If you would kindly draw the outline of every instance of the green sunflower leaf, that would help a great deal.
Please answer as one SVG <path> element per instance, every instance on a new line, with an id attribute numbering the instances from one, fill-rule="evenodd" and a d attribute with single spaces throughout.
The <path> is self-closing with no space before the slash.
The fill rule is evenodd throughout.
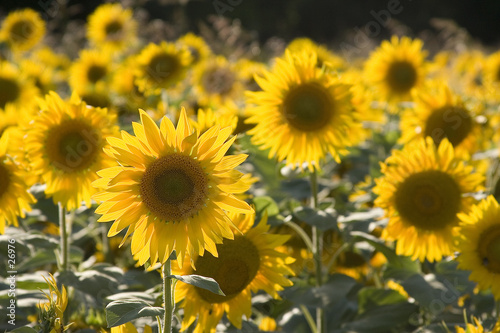
<path id="1" fill-rule="evenodd" d="M 293 214 L 295 217 L 311 226 L 314 226 L 323 231 L 330 230 L 337 230 L 338 232 L 337 216 L 336 212 L 332 209 L 322 210 L 316 210 L 312 208 L 308 207 L 299 207 L 294 210 Z"/>
<path id="2" fill-rule="evenodd" d="M 114 301 L 108 304 L 106 308 L 106 317 L 107 323 L 109 328 L 121 325 L 131 321 L 138 318 L 151 316 L 155 317 L 158 316 L 162 317 L 164 314 L 164 309 L 160 307 L 154 307 L 142 300 L 131 299 L 127 300 L 122 300 Z"/>
<path id="3" fill-rule="evenodd" d="M 212 278 L 196 275 L 171 275 L 169 276 L 183 282 L 212 292 L 213 293 L 223 296 L 225 295 L 220 288 L 217 282 Z"/>

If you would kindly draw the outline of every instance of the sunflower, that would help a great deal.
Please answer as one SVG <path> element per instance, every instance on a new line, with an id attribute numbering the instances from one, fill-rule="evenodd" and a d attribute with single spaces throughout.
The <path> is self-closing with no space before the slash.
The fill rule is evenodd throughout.
<path id="1" fill-rule="evenodd" d="M 172 43 L 163 42 L 159 45 L 151 43 L 143 49 L 136 59 L 137 63 L 136 76 L 136 83 L 140 90 L 147 95 L 158 94 L 164 89 L 172 88 L 184 79 L 191 61 L 191 57 L 186 47 L 179 47 Z"/>
<path id="2" fill-rule="evenodd" d="M 444 256 L 452 254 L 452 247 L 453 237 L 457 235 L 458 219 L 457 214 L 468 211 L 474 199 L 464 194 L 479 191 L 484 178 L 481 174 L 473 173 L 472 166 L 466 166 L 463 161 L 455 157 L 453 147 L 447 139 L 443 139 L 437 148 L 432 138 L 428 137 L 415 140 L 396 151 L 380 166 L 383 176 L 375 180 L 376 184 L 372 191 L 379 196 L 375 199 L 375 205 L 384 209 L 389 221 L 382 234 L 382 238 L 392 241 L 397 239 L 396 252 L 400 255 L 411 255 L 413 259 L 438 261 Z"/>
<path id="3" fill-rule="evenodd" d="M 494 197 L 491 195 L 472 208 L 469 214 L 460 214 L 461 225 L 459 242 L 457 248 L 460 253 L 457 259 L 459 263 L 458 268 L 471 271 L 470 279 L 477 282 L 480 289 L 485 290 L 490 288 L 496 300 L 500 300 L 500 286 L 497 281 L 500 277 L 500 206 Z"/>
<path id="4" fill-rule="evenodd" d="M 217 281 L 225 296 L 218 295 L 206 290 L 182 283 L 176 283 L 175 301 L 180 302 L 180 307 L 184 309 L 184 314 L 181 331 L 186 329 L 199 317 L 194 332 L 198 333 L 209 332 L 215 332 L 215 328 L 225 312 L 231 324 L 241 329 L 243 315 L 250 319 L 251 313 L 251 292 L 262 290 L 279 300 L 278 291 L 293 284 L 284 275 L 294 275 L 286 264 L 294 260 L 283 253 L 276 251 L 275 248 L 285 243 L 289 236 L 272 234 L 268 233 L 270 227 L 267 223 L 266 216 L 253 228 L 255 218 L 254 214 L 245 215 L 237 214 L 231 214 L 232 221 L 242 233 L 236 233 L 233 240 L 226 240 L 217 246 L 218 257 L 207 254 L 193 258 L 195 269 L 186 262 L 182 268 L 177 273 L 182 275 L 195 274 L 212 278 Z"/>
<path id="5" fill-rule="evenodd" d="M 54 76 L 54 71 L 48 66 L 38 61 L 30 59 L 24 59 L 19 62 L 20 71 L 25 79 L 31 81 L 39 90 L 41 94 L 47 94 L 51 90 L 55 90 L 56 86 Z"/>
<path id="6" fill-rule="evenodd" d="M 75 98 L 67 102 L 63 101 L 56 92 L 52 92 L 39 102 L 41 111 L 31 123 L 27 134 L 26 147 L 31 162 L 32 170 L 41 175 L 47 186 L 45 192 L 48 196 L 52 196 L 55 203 L 59 202 L 68 210 L 79 208 L 83 200 L 88 208 L 91 204 L 91 195 L 96 191 L 90 183 L 98 178 L 96 171 L 115 165 L 112 160 L 106 156 L 102 150 L 106 143 L 106 138 L 117 134 L 118 129 L 115 125 L 115 118 L 104 109 L 91 107 L 82 102 L 78 102 Z"/>
<path id="7" fill-rule="evenodd" d="M 500 87 L 500 51 L 494 53 L 487 57 L 484 63 L 483 71 L 484 83 L 488 98 L 496 101 L 500 100 L 498 90 Z"/>
<path id="8" fill-rule="evenodd" d="M 249 118 L 245 122 L 257 125 L 248 131 L 254 144 L 260 145 L 262 149 L 270 148 L 269 157 L 276 156 L 279 161 L 286 159 L 288 164 L 293 168 L 306 162 L 311 171 L 327 153 L 331 154 L 338 163 L 341 155 L 347 152 L 346 148 L 354 142 L 348 133 L 360 125 L 356 121 L 351 101 L 350 86 L 340 83 L 336 78 L 325 73 L 317 68 L 317 59 L 315 53 L 307 53 L 293 54 L 286 52 L 285 57 L 277 59 L 275 66 L 270 73 L 266 71 L 264 77 L 255 77 L 258 83 L 264 91 L 247 92 L 248 103 L 255 105 L 248 108 Z"/>
<path id="9" fill-rule="evenodd" d="M 140 110 L 142 124 L 132 123 L 136 137 L 122 131 L 122 139 L 108 138 L 111 147 L 105 151 L 121 165 L 97 172 L 102 178 L 93 184 L 103 191 L 93 197 L 97 200 L 104 202 L 97 208 L 96 213 L 104 215 L 98 221 L 115 221 L 107 235 L 111 237 L 128 227 L 124 240 L 133 232 L 131 248 L 133 255 L 138 255 L 139 264 L 143 265 L 149 258 L 152 265 L 159 261 L 163 264 L 175 249 L 181 266 L 186 252 L 191 256 L 203 254 L 205 249 L 217 256 L 216 243 L 221 243 L 223 238 L 233 239 L 233 233 L 229 227 L 231 223 L 226 211 L 248 214 L 254 210 L 246 203 L 236 198 L 233 194 L 246 191 L 249 186 L 240 180 L 243 174 L 233 169 L 245 160 L 246 155 L 223 156 L 237 137 L 228 140 L 232 128 L 212 127 L 200 136 L 192 128 L 183 109 L 176 129 L 167 117 L 163 118 L 159 129 L 152 119 L 144 111 Z"/>
<path id="10" fill-rule="evenodd" d="M 239 73 L 244 86 L 245 90 L 256 91 L 261 90 L 259 86 L 255 80 L 255 76 L 263 76 L 265 71 L 267 70 L 267 66 L 263 63 L 255 61 L 250 60 L 246 58 L 242 58 L 235 63 L 235 68 Z"/>
<path id="11" fill-rule="evenodd" d="M 480 140 L 482 137 L 482 132 L 481 125 L 475 121 L 475 114 L 465 104 L 459 95 L 455 94 L 451 91 L 446 83 L 439 81 L 439 83 L 435 83 L 427 89 L 423 89 L 418 92 L 414 98 L 415 102 L 414 107 L 405 111 L 402 116 L 400 125 L 402 134 L 400 141 L 406 143 L 421 137 L 431 137 L 436 145 L 439 145 L 442 139 L 447 138 L 453 146 L 456 154 L 462 155 L 464 153 L 470 156 L 480 148 Z"/>
<path id="12" fill-rule="evenodd" d="M 56 280 L 53 275 L 49 273 L 50 278 L 43 277 L 49 288 L 49 292 L 48 294 L 42 291 L 48 300 L 48 302 L 38 304 L 40 314 L 39 325 L 43 332 L 57 333 L 66 331 L 69 326 L 64 327 L 64 313 L 68 304 L 68 297 L 66 288 L 63 284 L 60 291 L 58 287 Z"/>
<path id="13" fill-rule="evenodd" d="M 13 144 L 9 137 L 8 132 L 0 138 L 0 234 L 4 234 L 6 222 L 10 225 L 18 226 L 18 216 L 24 218 L 26 211 L 31 211 L 30 205 L 36 202 L 35 198 L 28 192 L 29 186 L 25 183 L 26 171 L 17 163 L 12 159 L 8 153 L 9 145 Z"/>
<path id="14" fill-rule="evenodd" d="M 33 85 L 31 81 L 23 80 L 21 73 L 14 65 L 6 61 L 0 61 L 0 108 L 5 108 L 6 104 L 9 103 L 13 104 L 17 108 L 33 109 L 36 104 L 36 98 L 39 93 L 38 89 Z"/>
<path id="15" fill-rule="evenodd" d="M 457 91 L 475 99 L 484 99 L 488 93 L 485 85 L 484 68 L 486 60 L 485 61 L 485 56 L 480 50 L 466 50 L 455 57 L 451 63 L 451 74 L 448 80 L 452 88 Z"/>
<path id="16" fill-rule="evenodd" d="M 124 9 L 119 3 L 107 3 L 99 6 L 88 18 L 88 22 L 87 35 L 88 39 L 98 47 L 107 48 L 114 51 L 121 51 L 132 43 L 136 37 L 137 22 L 132 18 L 133 12 L 129 9 Z"/>
<path id="17" fill-rule="evenodd" d="M 488 331 L 484 329 L 484 328 L 477 318 L 473 317 L 473 322 L 474 320 L 475 325 L 471 323 L 466 323 L 465 331 L 463 327 L 455 326 L 456 329 L 456 333 L 500 333 L 500 322 L 497 322 L 490 332 Z"/>
<path id="18" fill-rule="evenodd" d="M 138 331 L 136 327 L 130 322 L 128 322 L 128 323 L 117 326 L 111 328 L 111 333 L 138 333 Z M 145 325 L 144 328 L 143 333 L 152 333 L 152 329 L 149 325 Z"/>
<path id="19" fill-rule="evenodd" d="M 136 84 L 136 69 L 137 65 L 134 57 L 129 57 L 120 63 L 113 77 L 111 88 L 113 92 L 117 95 L 117 104 L 122 105 L 125 110 L 134 113 L 136 113 L 139 107 L 146 108 L 148 101 L 143 92 L 141 92 Z"/>
<path id="20" fill-rule="evenodd" d="M 407 37 L 400 38 L 393 36 L 390 41 L 383 41 L 380 47 L 371 54 L 365 65 L 365 75 L 367 80 L 375 86 L 376 91 L 382 99 L 391 102 L 397 102 L 410 100 L 411 96 L 410 92 L 414 89 L 419 88 L 423 83 L 426 71 L 425 68 L 425 62 L 426 52 L 422 51 L 422 40 L 412 40 Z"/>
<path id="21" fill-rule="evenodd" d="M 186 47 L 191 55 L 192 60 L 191 65 L 194 66 L 208 59 L 212 55 L 212 51 L 203 38 L 192 33 L 188 33 L 177 39 L 177 44 L 182 47 Z"/>
<path id="22" fill-rule="evenodd" d="M 193 84 L 195 89 L 195 93 L 200 103 L 206 105 L 215 104 L 229 107 L 243 97 L 243 84 L 240 76 L 234 65 L 228 62 L 228 60 L 222 56 L 217 56 L 209 59 L 195 68 L 193 74 Z"/>
<path id="23" fill-rule="evenodd" d="M 287 48 L 291 53 L 296 53 L 301 52 L 304 50 L 309 50 L 317 54 L 317 68 L 324 68 L 328 70 L 333 70 L 337 71 L 346 69 L 346 64 L 344 60 L 339 56 L 330 51 L 326 46 L 316 44 L 312 39 L 301 37 L 303 38 L 297 38 L 291 41 Z"/>
<path id="24" fill-rule="evenodd" d="M 217 124 L 222 128 L 226 127 L 230 127 L 233 133 L 236 128 L 238 120 L 238 117 L 234 113 L 229 110 L 220 110 L 214 111 L 211 109 L 199 109 L 197 115 L 196 121 L 189 118 L 191 124 L 198 132 L 198 133 L 202 134 L 211 127 Z"/>
<path id="25" fill-rule="evenodd" d="M 31 9 L 28 8 L 11 12 L 5 19 L 0 30 L 0 39 L 8 44 L 13 51 L 25 51 L 30 49 L 39 43 L 45 34 L 45 23 L 42 19 L 39 13 Z"/>
<path id="26" fill-rule="evenodd" d="M 79 59 L 73 64 L 70 70 L 70 76 L 69 83 L 72 90 L 80 94 L 85 91 L 98 88 L 104 88 L 111 78 L 112 68 L 111 54 L 107 52 L 94 50 L 82 50 L 79 55 Z"/>

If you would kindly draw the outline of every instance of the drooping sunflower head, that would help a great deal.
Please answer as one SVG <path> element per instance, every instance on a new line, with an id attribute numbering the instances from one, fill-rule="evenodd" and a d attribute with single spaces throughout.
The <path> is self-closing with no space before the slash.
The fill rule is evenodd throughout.
<path id="1" fill-rule="evenodd" d="M 25 80 L 16 66 L 6 61 L 0 61 L 0 107 L 1 109 L 5 108 L 7 104 L 11 104 L 18 108 L 32 109 L 36 103 L 36 98 L 39 93 L 38 89 L 33 84 L 31 80 Z"/>
<path id="2" fill-rule="evenodd" d="M 380 166 L 383 176 L 377 179 L 373 192 L 378 195 L 375 205 L 384 209 L 389 220 L 387 227 L 383 232 L 382 237 L 387 240 L 397 240 L 396 250 L 399 255 L 411 255 L 413 259 L 436 261 L 440 260 L 443 256 L 451 255 L 453 239 L 457 232 L 458 220 L 457 214 L 468 211 L 474 199 L 464 194 L 478 191 L 482 188 L 483 176 L 473 172 L 472 166 L 465 166 L 463 161 L 455 157 L 453 148 L 447 139 L 443 139 L 437 147 L 431 137 L 418 139 L 406 145 L 402 150 L 396 151 Z"/>
<path id="3" fill-rule="evenodd" d="M 317 59 L 315 53 L 309 53 L 305 52 L 297 54 L 287 52 L 284 58 L 277 59 L 274 67 L 270 72 L 265 72 L 264 77 L 256 77 L 258 83 L 264 91 L 247 92 L 247 101 L 251 106 L 247 109 L 249 117 L 246 122 L 257 125 L 247 132 L 252 136 L 252 141 L 263 149 L 270 148 L 270 156 L 276 156 L 279 161 L 286 160 L 288 165 L 295 167 L 306 163 L 311 170 L 329 153 L 334 157 L 336 161 L 340 161 L 340 155 L 346 153 L 346 148 L 353 143 L 353 138 L 347 133 L 358 126 L 351 101 L 350 86 L 341 83 L 334 77 L 317 68 Z"/>
<path id="4" fill-rule="evenodd" d="M 0 39 L 8 44 L 13 51 L 25 51 L 30 49 L 39 43 L 45 34 L 45 23 L 42 19 L 39 13 L 31 9 L 30 8 L 10 12 L 2 24 L 2 27 L 0 31 Z"/>
<path id="5" fill-rule="evenodd" d="M 196 67 L 193 73 L 193 82 L 197 97 L 202 104 L 212 104 L 223 105 L 226 103 L 234 103 L 242 97 L 243 91 L 243 87 L 240 76 L 234 65 L 230 63 L 222 55 L 217 57 L 208 59 L 203 63 Z"/>
<path id="6" fill-rule="evenodd" d="M 212 54 L 212 52 L 210 48 L 203 38 L 192 33 L 188 33 L 177 39 L 177 43 L 183 47 L 187 47 L 188 50 L 191 56 L 192 62 L 190 63 L 194 66 L 208 59 Z"/>
<path id="7" fill-rule="evenodd" d="M 136 83 L 140 91 L 148 95 L 153 94 L 159 94 L 161 90 L 171 88 L 180 82 L 185 78 L 188 68 L 191 63 L 191 57 L 186 47 L 177 46 L 172 43 L 163 42 L 159 45 L 151 43 L 143 49 L 136 59 L 137 63 L 136 78 Z"/>
<path id="8" fill-rule="evenodd" d="M 70 70 L 70 78 L 69 83 L 72 90 L 80 94 L 85 91 L 91 90 L 103 85 L 111 79 L 112 73 L 112 67 L 111 54 L 107 52 L 95 50 L 82 50 L 79 55 L 79 59 L 73 64 Z"/>
<path id="9" fill-rule="evenodd" d="M 31 124 L 27 133 L 26 148 L 31 162 L 32 170 L 42 176 L 47 186 L 45 191 L 48 196 L 52 196 L 55 203 L 59 202 L 69 210 L 80 207 L 83 201 L 89 208 L 91 203 L 91 196 L 95 191 L 91 184 L 97 177 L 96 171 L 115 165 L 113 161 L 103 153 L 103 148 L 106 144 L 106 138 L 117 134 L 116 118 L 105 109 L 90 107 L 83 102 L 69 101 L 63 101 L 55 92 L 51 92 L 40 103 L 41 110 Z"/>
<path id="10" fill-rule="evenodd" d="M 479 289 L 484 290 L 491 289 L 495 299 L 500 300 L 500 286 L 496 282 L 500 277 L 500 206 L 494 197 L 491 194 L 477 205 L 473 206 L 469 214 L 462 214 L 459 216 L 462 222 L 461 224 L 459 241 L 457 247 L 460 254 L 457 259 L 459 263 L 458 268 L 471 271 L 469 278 L 478 283 Z"/>
<path id="11" fill-rule="evenodd" d="M 29 188 L 25 181 L 27 173 L 23 166 L 15 162 L 8 154 L 8 150 L 14 143 L 9 137 L 8 132 L 0 137 L 0 234 L 4 234 L 6 224 L 17 226 L 18 222 L 17 217 L 25 217 L 25 212 L 32 210 L 30 205 L 36 202 L 35 198 L 28 192 Z"/>
<path id="12" fill-rule="evenodd" d="M 403 113 L 401 121 L 401 127 L 402 133 L 401 142 L 405 143 L 417 138 L 430 136 L 437 146 L 445 137 L 452 144 L 457 154 L 474 154 L 479 148 L 481 135 L 481 126 L 475 120 L 475 114 L 465 104 L 462 100 L 459 95 L 453 93 L 448 87 L 446 83 L 440 81 L 439 83 L 431 85 L 427 88 L 419 91 L 414 98 L 415 102 L 415 107 L 407 110 Z"/>
<path id="13" fill-rule="evenodd" d="M 216 257 L 217 253 L 216 244 L 221 243 L 223 238 L 233 239 L 233 233 L 230 228 L 231 222 L 226 212 L 252 213 L 252 209 L 248 204 L 236 198 L 234 194 L 246 191 L 249 186 L 241 179 L 243 174 L 233 169 L 245 160 L 246 154 L 224 156 L 236 137 L 228 140 L 232 128 L 212 127 L 200 136 L 192 128 L 183 109 L 176 129 L 167 117 L 163 117 L 159 130 L 155 123 L 145 112 L 140 110 L 142 124 L 133 123 L 135 137 L 122 130 L 122 138 L 108 138 L 111 148 L 106 150 L 107 154 L 117 161 L 119 166 L 97 172 L 102 177 L 93 184 L 102 191 L 93 198 L 103 202 L 95 212 L 103 215 L 99 221 L 115 221 L 107 236 L 113 236 L 128 227 L 125 239 L 133 232 L 132 241 L 132 254 L 136 255 L 141 265 L 150 260 L 151 264 L 158 262 L 164 263 L 175 249 L 181 266 L 187 252 L 190 256 L 203 255 L 205 248 Z"/>
<path id="14" fill-rule="evenodd" d="M 228 318 L 234 326 L 241 328 L 243 315 L 249 318 L 251 314 L 251 292 L 263 290 L 275 298 L 279 298 L 278 291 L 293 284 L 284 276 L 293 274 L 287 264 L 293 260 L 283 253 L 276 251 L 276 247 L 282 245 L 289 237 L 284 235 L 276 235 L 268 233 L 269 227 L 266 216 L 254 228 L 254 213 L 246 216 L 239 214 L 231 214 L 230 218 L 242 233 L 235 233 L 234 240 L 226 240 L 217 246 L 218 257 L 207 254 L 193 258 L 195 269 L 186 263 L 179 271 L 180 274 L 195 274 L 212 278 L 217 281 L 225 296 L 218 295 L 206 290 L 181 283 L 176 284 L 175 299 L 184 310 L 184 317 L 181 330 L 185 330 L 198 318 L 195 333 L 215 332 L 215 328 L 225 312 Z"/>
<path id="15" fill-rule="evenodd" d="M 97 46 L 112 49 L 110 50 L 120 51 L 132 43 L 136 36 L 136 30 L 137 26 L 136 22 L 133 18 L 132 10 L 123 8 L 120 4 L 116 3 L 112 4 L 111 3 L 101 5 L 88 17 L 88 25 L 87 36 L 89 40 Z"/>
<path id="16" fill-rule="evenodd" d="M 371 54 L 365 65 L 365 71 L 366 79 L 375 86 L 382 99 L 386 99 L 392 102 L 404 101 L 411 99 L 411 90 L 421 86 L 425 76 L 425 62 L 426 52 L 422 51 L 422 41 L 418 40 L 412 40 L 407 37 L 400 38 L 393 36 L 390 41 L 383 41 L 380 47 Z"/>

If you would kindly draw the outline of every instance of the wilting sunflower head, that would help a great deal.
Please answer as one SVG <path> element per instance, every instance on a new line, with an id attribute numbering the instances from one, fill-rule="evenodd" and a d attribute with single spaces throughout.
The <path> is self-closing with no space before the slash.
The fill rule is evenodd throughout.
<path id="1" fill-rule="evenodd" d="M 491 195 L 473 207 L 469 213 L 459 215 L 461 222 L 460 235 L 457 249 L 460 253 L 457 259 L 459 263 L 458 268 L 471 271 L 469 278 L 478 283 L 480 290 L 486 290 L 490 289 L 496 300 L 500 300 L 500 286 L 497 282 L 500 277 L 500 206 L 494 197 Z"/>
<path id="2" fill-rule="evenodd" d="M 112 69 L 111 53 L 106 51 L 90 50 L 82 50 L 79 55 L 79 59 L 72 65 L 70 72 L 70 78 L 69 83 L 72 90 L 80 94 L 85 91 L 86 91 L 101 87 L 102 88 L 111 79 Z"/>
<path id="3" fill-rule="evenodd" d="M 179 38 L 176 43 L 183 47 L 187 48 L 191 56 L 192 62 L 191 60 L 191 65 L 194 66 L 204 61 L 209 58 L 213 54 L 210 48 L 203 38 L 192 33 L 187 33 Z"/>
<path id="4" fill-rule="evenodd" d="M 0 137 L 0 234 L 4 234 L 6 223 L 10 225 L 18 226 L 18 222 L 17 217 L 25 217 L 25 211 L 31 211 L 31 205 L 36 202 L 35 198 L 28 192 L 29 188 L 25 181 L 27 173 L 23 166 L 15 162 L 8 154 L 8 150 L 13 143 L 9 138 L 9 133 L 7 132 Z"/>
<path id="5" fill-rule="evenodd" d="M 38 44 L 45 34 L 45 23 L 42 19 L 39 13 L 31 9 L 30 8 L 10 12 L 2 24 L 2 27 L 0 31 L 0 39 L 8 44 L 13 51 L 26 51 Z"/>
<path id="6" fill-rule="evenodd" d="M 151 43 L 143 49 L 136 59 L 137 63 L 136 78 L 136 83 L 140 90 L 147 95 L 158 94 L 164 89 L 172 88 L 183 80 L 186 76 L 187 70 L 191 63 L 191 57 L 186 47 L 177 46 L 173 43 L 163 42 L 159 45 Z"/>
<path id="7" fill-rule="evenodd" d="M 34 108 L 39 91 L 33 84 L 31 80 L 25 80 L 16 66 L 6 61 L 0 61 L 0 107 L 1 109 L 5 108 L 7 104 L 11 104 L 18 108 L 29 109 Z"/>
<path id="8" fill-rule="evenodd" d="M 411 90 L 420 87 L 423 83 L 426 71 L 425 68 L 425 62 L 426 52 L 422 50 L 423 41 L 417 40 L 412 40 L 407 37 L 400 38 L 393 36 L 390 41 L 383 41 L 380 47 L 373 52 L 365 64 L 365 72 L 366 78 L 370 83 L 374 85 L 382 100 L 387 100 L 390 102 L 397 102 L 411 100 Z"/>
<path id="9" fill-rule="evenodd" d="M 446 83 L 441 80 L 429 85 L 426 89 L 422 89 L 415 93 L 415 107 L 406 110 L 402 115 L 401 122 L 402 135 L 400 142 L 405 143 L 423 137 L 431 137 L 437 146 L 445 137 L 453 146 L 457 155 L 470 155 L 474 153 L 479 149 L 482 136 L 481 129 L 481 125 L 476 122 L 474 113 L 470 108 L 465 105 L 460 96 L 452 92 Z"/>
<path id="10" fill-rule="evenodd" d="M 249 117 L 245 122 L 256 125 L 248 132 L 252 137 L 252 142 L 264 149 L 270 148 L 269 157 L 276 156 L 279 162 L 286 159 L 287 164 L 294 168 L 306 163 L 311 171 L 329 153 L 340 163 L 340 155 L 347 152 L 346 148 L 355 142 L 348 132 L 354 133 L 355 128 L 359 127 L 351 101 L 350 86 L 339 82 L 337 78 L 326 73 L 317 68 L 317 61 L 316 54 L 306 52 L 295 54 L 286 51 L 285 57 L 277 59 L 274 68 L 262 77 L 257 76 L 256 79 L 263 91 L 247 92 L 248 113 Z"/>
<path id="11" fill-rule="evenodd" d="M 203 104 L 211 104 L 224 105 L 228 103 L 235 103 L 241 99 L 243 95 L 243 87 L 240 75 L 233 64 L 229 63 L 227 59 L 222 56 L 218 56 L 210 58 L 204 62 L 199 64 L 194 70 L 192 79 L 197 99 Z"/>
<path id="12" fill-rule="evenodd" d="M 389 218 L 388 224 L 382 235 L 384 239 L 393 241 L 397 239 L 396 252 L 401 255 L 411 255 L 413 259 L 439 261 L 443 256 L 452 255 L 453 238 L 457 233 L 458 219 L 457 214 L 468 211 L 474 199 L 464 194 L 480 191 L 484 178 L 481 174 L 474 173 L 471 166 L 466 166 L 463 161 L 455 157 L 453 148 L 447 139 L 443 139 L 437 147 L 431 137 L 416 140 L 404 146 L 402 150 L 395 151 L 381 166 L 383 176 L 377 179 L 373 192 L 378 195 L 374 205 L 385 209 L 385 216 Z"/>
<path id="13" fill-rule="evenodd" d="M 268 233 L 269 227 L 266 216 L 253 228 L 255 215 L 230 214 L 230 217 L 235 225 L 242 232 L 236 232 L 234 238 L 217 245 L 218 258 L 208 253 L 192 258 L 195 269 L 186 262 L 183 267 L 179 270 L 179 274 L 195 274 L 212 278 L 217 281 L 225 296 L 218 295 L 206 290 L 182 283 L 176 285 L 175 301 L 184 309 L 184 316 L 181 330 L 185 330 L 198 318 L 197 324 L 194 332 L 215 332 L 215 328 L 225 312 L 231 323 L 241 329 L 243 315 L 250 319 L 251 313 L 251 293 L 263 290 L 275 298 L 279 298 L 278 291 L 293 284 L 284 276 L 293 274 L 288 265 L 294 260 L 283 253 L 276 251 L 276 247 L 285 243 L 289 236 L 272 234 Z"/>
<path id="14" fill-rule="evenodd" d="M 183 109 L 176 129 L 168 118 L 164 117 L 159 128 L 146 112 L 140 111 L 142 124 L 133 123 L 135 137 L 122 130 L 122 138 L 108 138 L 111 147 L 105 151 L 120 165 L 97 172 L 101 178 L 93 184 L 102 191 L 93 197 L 102 203 L 95 212 L 103 215 L 98 221 L 115 221 L 109 231 L 108 236 L 114 236 L 124 229 L 128 228 L 124 241 L 132 232 L 132 254 L 137 255 L 140 266 L 149 260 L 152 265 L 158 262 L 164 263 L 175 249 L 181 266 L 186 252 L 191 256 L 203 254 L 205 249 L 217 257 L 216 244 L 221 243 L 224 238 L 233 239 L 233 233 L 230 228 L 231 222 L 227 212 L 250 214 L 254 210 L 246 203 L 236 198 L 234 194 L 246 191 L 249 186 L 241 180 L 243 174 L 233 169 L 246 159 L 246 154 L 224 156 L 236 138 L 228 139 L 232 130 L 228 127 L 222 129 L 218 126 L 212 127 L 200 136 L 191 126 Z"/>
<path id="15" fill-rule="evenodd" d="M 87 38 L 98 47 L 108 48 L 115 51 L 120 51 L 132 44 L 136 36 L 137 22 L 132 18 L 133 12 L 129 9 L 124 9 L 119 3 L 101 5 L 88 17 L 88 23 Z"/>
<path id="16" fill-rule="evenodd" d="M 91 203 L 91 195 L 96 192 L 90 183 L 98 178 L 96 171 L 115 165 L 113 161 L 103 152 L 103 148 L 106 144 L 106 138 L 117 134 L 118 129 L 115 124 L 116 118 L 108 113 L 106 109 L 96 108 L 87 105 L 83 102 L 69 101 L 64 101 L 54 92 L 50 92 L 44 100 L 40 100 L 40 112 L 31 123 L 27 132 L 26 147 L 31 163 L 32 170 L 41 176 L 46 184 L 45 195 L 53 197 L 54 202 L 59 202 L 69 210 L 77 208 L 84 202 L 88 208 Z"/>

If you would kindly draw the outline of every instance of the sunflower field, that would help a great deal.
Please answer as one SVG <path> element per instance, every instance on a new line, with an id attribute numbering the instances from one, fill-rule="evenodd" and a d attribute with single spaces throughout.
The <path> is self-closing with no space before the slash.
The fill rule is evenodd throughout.
<path id="1" fill-rule="evenodd" d="M 235 21 L 216 15 L 195 34 L 180 23 L 148 18 L 133 1 L 101 4 L 80 23 L 68 19 L 72 8 L 54 0 L 59 11 L 24 9 L 9 11 L 0 23 L 0 331 L 21 333 L 106 332 L 212 333 L 216 332 L 377 333 L 421 332 L 500 333 L 500 106 L 500 52 L 474 43 L 457 43 L 455 48 L 430 49 L 423 40 L 406 32 L 379 39 L 366 53 L 348 57 L 345 48 L 328 47 L 303 36 L 284 43 L 275 39 L 265 45 Z M 231 10 L 239 1 L 213 1 L 217 11 Z"/>

